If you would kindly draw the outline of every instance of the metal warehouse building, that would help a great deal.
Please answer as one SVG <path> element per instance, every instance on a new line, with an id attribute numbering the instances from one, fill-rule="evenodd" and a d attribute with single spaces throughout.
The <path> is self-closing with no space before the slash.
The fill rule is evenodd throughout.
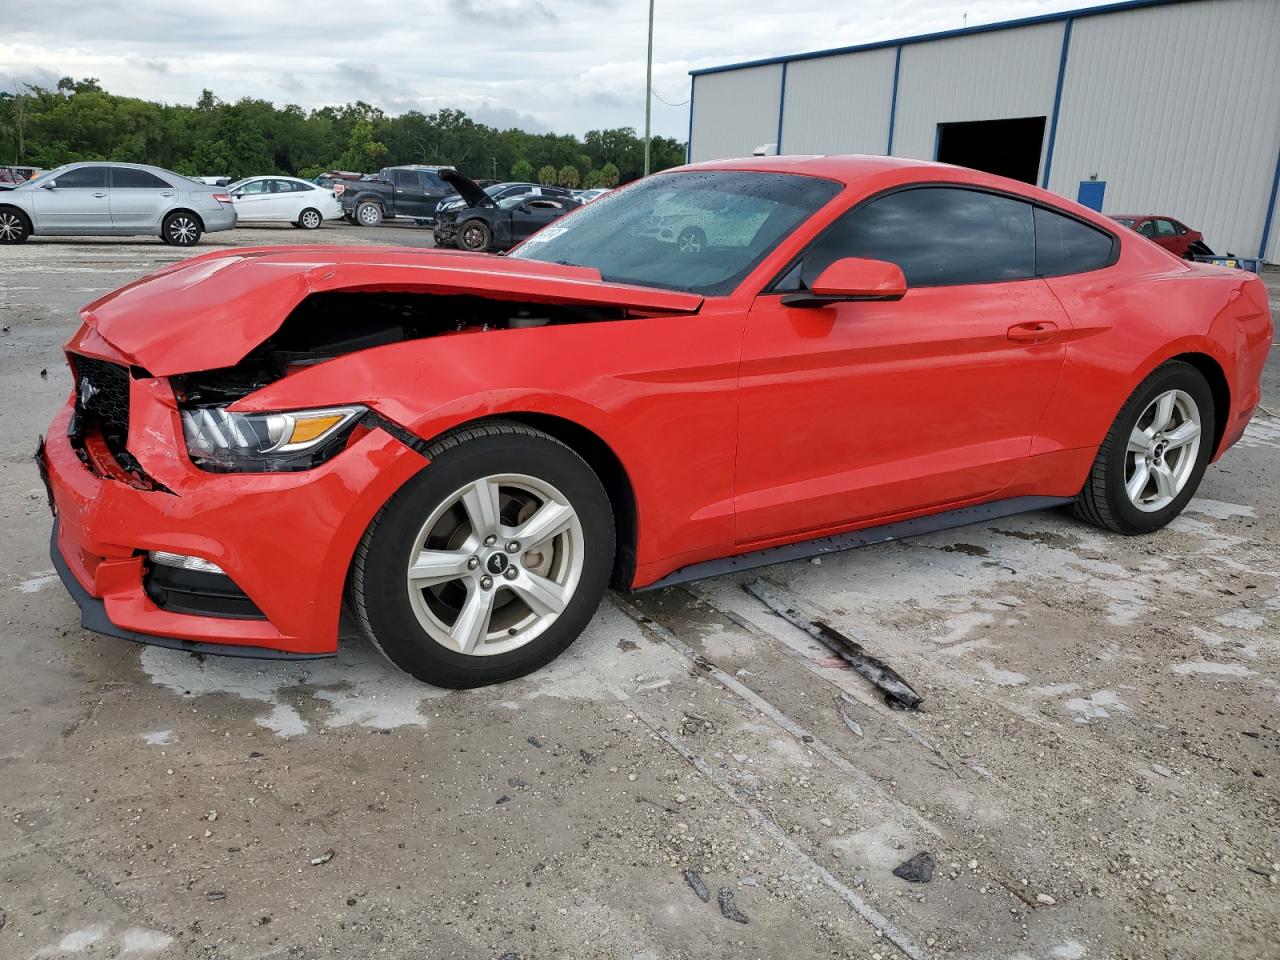
<path id="1" fill-rule="evenodd" d="M 1162 213 L 1201 229 L 1215 251 L 1280 261 L 1280 0 L 1132 0 L 1108 5 L 992 25 L 692 71 L 689 155 L 693 161 L 748 155 L 761 150 L 789 154 L 868 153 L 947 161 L 1035 183 L 1109 213 Z"/>

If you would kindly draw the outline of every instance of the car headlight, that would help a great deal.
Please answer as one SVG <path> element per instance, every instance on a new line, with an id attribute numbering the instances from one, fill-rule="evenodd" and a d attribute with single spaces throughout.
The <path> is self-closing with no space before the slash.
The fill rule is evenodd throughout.
<path id="1" fill-rule="evenodd" d="M 367 409 L 359 405 L 273 413 L 237 413 L 220 406 L 191 407 L 180 411 L 189 455 L 197 467 L 216 472 L 263 472 L 303 470 L 319 465 L 339 450 L 347 435 Z"/>

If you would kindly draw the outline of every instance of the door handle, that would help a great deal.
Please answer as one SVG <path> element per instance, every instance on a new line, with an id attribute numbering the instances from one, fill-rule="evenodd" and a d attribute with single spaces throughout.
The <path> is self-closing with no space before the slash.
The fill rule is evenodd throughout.
<path id="1" fill-rule="evenodd" d="M 1012 325 L 1007 332 L 1007 337 L 1011 342 L 1035 344 L 1049 342 L 1056 337 L 1058 330 L 1058 325 L 1050 321 L 1033 321 Z"/>
<path id="2" fill-rule="evenodd" d="M 96 192 L 92 195 L 96 198 L 103 198 L 107 196 L 107 193 L 103 192 Z"/>
<path id="3" fill-rule="evenodd" d="M 162 192 L 161 196 L 166 197 L 173 197 L 175 194 L 172 192 Z"/>

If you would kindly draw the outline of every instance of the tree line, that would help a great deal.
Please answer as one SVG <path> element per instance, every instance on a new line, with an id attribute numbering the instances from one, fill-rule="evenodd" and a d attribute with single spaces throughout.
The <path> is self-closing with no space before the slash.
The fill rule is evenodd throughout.
<path id="1" fill-rule="evenodd" d="M 206 89 L 195 105 L 167 104 L 110 94 L 93 78 L 64 78 L 52 89 L 21 83 L 15 92 L 0 92 L 0 162 L 50 168 L 73 161 L 96 160 L 148 163 L 191 176 L 244 176 L 278 173 L 309 178 L 331 169 L 373 172 L 382 167 L 413 163 L 452 165 L 471 177 L 556 183 L 572 187 L 612 186 L 642 176 L 644 143 L 632 127 L 589 131 L 583 138 L 562 134 L 535 134 L 516 129 L 501 130 L 475 121 L 461 110 L 446 108 L 427 115 L 416 110 L 393 116 L 363 101 L 311 110 L 250 98 L 227 103 Z M 652 141 L 652 170 L 660 170 L 685 162 L 684 143 L 657 136 Z"/>

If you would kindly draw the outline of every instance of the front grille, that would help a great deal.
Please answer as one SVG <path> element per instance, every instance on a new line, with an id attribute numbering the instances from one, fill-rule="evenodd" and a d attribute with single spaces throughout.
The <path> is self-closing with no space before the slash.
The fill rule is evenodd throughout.
<path id="1" fill-rule="evenodd" d="M 130 416 L 130 373 L 127 367 L 90 357 L 74 355 L 72 359 L 75 387 L 75 413 L 68 432 L 80 459 L 94 471 L 95 448 L 105 447 L 106 452 L 127 475 L 130 482 L 148 489 L 165 489 L 148 475 L 127 448 Z"/>

